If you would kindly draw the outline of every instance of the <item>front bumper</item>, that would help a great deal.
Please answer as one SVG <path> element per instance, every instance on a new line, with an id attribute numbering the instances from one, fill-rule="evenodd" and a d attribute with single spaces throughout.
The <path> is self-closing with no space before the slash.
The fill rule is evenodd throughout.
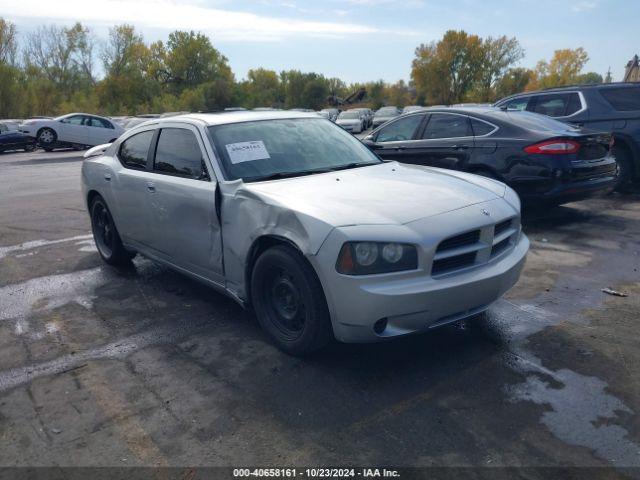
<path id="1" fill-rule="evenodd" d="M 310 259 L 319 274 L 327 299 L 335 337 L 342 342 L 372 342 L 423 331 L 474 315 L 486 309 L 517 282 L 524 264 L 530 242 L 524 234 L 518 233 L 512 247 L 488 262 L 440 276 L 433 276 L 421 267 L 418 271 L 376 275 L 354 276 L 339 275 L 335 270 L 336 249 L 344 239 L 337 240 L 337 234 L 330 235 L 316 258 Z M 468 214 L 465 210 L 476 212 L 477 208 L 459 210 L 449 216 L 454 217 L 459 228 L 459 219 Z M 419 248 L 426 258 L 433 253 L 425 244 L 433 244 L 428 238 Z M 378 333 L 374 329 L 375 323 L 386 318 L 386 328 Z M 430 230 L 435 230 L 435 222 L 424 222 Z M 514 215 L 513 209 L 510 213 L 505 210 L 504 215 Z M 411 238 L 407 236 L 406 241 L 411 242 Z"/>

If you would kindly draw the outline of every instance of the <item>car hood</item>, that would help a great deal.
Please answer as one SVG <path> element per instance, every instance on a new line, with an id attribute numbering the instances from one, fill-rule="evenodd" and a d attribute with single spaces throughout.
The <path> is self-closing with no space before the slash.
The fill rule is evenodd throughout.
<path id="1" fill-rule="evenodd" d="M 448 170 L 388 162 L 383 164 L 340 171 L 264 182 L 237 183 L 236 195 L 243 189 L 244 194 L 258 199 L 265 203 L 298 212 L 315 218 L 334 227 L 353 225 L 380 224 L 402 224 L 503 197 L 505 193 L 505 185 L 499 182 L 470 174 Z"/>

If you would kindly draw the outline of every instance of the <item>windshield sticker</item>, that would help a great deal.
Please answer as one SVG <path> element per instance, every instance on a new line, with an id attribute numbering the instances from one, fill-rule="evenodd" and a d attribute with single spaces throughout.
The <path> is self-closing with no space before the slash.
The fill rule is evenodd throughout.
<path id="1" fill-rule="evenodd" d="M 271 158 L 263 142 L 264 141 L 251 141 L 247 142 L 243 142 L 230 144 L 225 145 L 231 162 L 233 164 L 251 161 L 267 159 Z"/>

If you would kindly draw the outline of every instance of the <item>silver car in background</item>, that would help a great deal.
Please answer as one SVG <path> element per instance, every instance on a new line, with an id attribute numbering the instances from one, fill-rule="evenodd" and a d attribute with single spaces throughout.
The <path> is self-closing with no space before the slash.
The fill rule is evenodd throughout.
<path id="1" fill-rule="evenodd" d="M 382 107 L 375 112 L 373 119 L 372 126 L 374 129 L 392 119 L 400 115 L 400 111 L 397 107 L 393 106 Z"/>
<path id="2" fill-rule="evenodd" d="M 82 166 L 82 190 L 99 253 L 107 264 L 126 264 L 137 252 L 203 282 L 254 310 L 261 325 L 280 349 L 297 356 L 318 349 L 334 338 L 346 342 L 372 342 L 426 330 L 480 313 L 517 282 L 530 244 L 520 228 L 520 202 L 515 192 L 501 182 L 465 173 L 382 161 L 355 138 L 315 114 L 292 112 L 232 112 L 215 114 L 194 114 L 150 121 L 125 133 L 115 143 L 88 151 Z"/>
<path id="3" fill-rule="evenodd" d="M 359 110 L 348 110 L 342 112 L 339 114 L 335 123 L 342 128 L 347 131 L 353 133 L 361 133 L 365 128 L 365 119 L 363 113 Z"/>

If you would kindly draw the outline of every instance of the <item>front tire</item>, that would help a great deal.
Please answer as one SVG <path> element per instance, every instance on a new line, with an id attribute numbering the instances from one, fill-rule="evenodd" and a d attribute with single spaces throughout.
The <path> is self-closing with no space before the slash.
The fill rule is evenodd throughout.
<path id="1" fill-rule="evenodd" d="M 42 146 L 45 151 L 51 151 L 55 145 L 57 141 L 57 135 L 55 131 L 51 128 L 45 127 L 38 132 L 37 139 L 37 143 Z"/>
<path id="2" fill-rule="evenodd" d="M 330 317 L 322 287 L 315 272 L 301 254 L 292 247 L 282 245 L 270 248 L 260 255 L 254 266 L 251 279 L 252 302 L 259 323 L 280 349 L 291 355 L 300 356 L 313 352 L 327 345 L 333 338 Z"/>
<path id="3" fill-rule="evenodd" d="M 100 255 L 105 262 L 111 265 L 121 266 L 129 264 L 134 255 L 127 251 L 124 247 L 110 212 L 103 198 L 98 195 L 92 202 L 90 207 L 92 231 L 96 246 Z"/>

